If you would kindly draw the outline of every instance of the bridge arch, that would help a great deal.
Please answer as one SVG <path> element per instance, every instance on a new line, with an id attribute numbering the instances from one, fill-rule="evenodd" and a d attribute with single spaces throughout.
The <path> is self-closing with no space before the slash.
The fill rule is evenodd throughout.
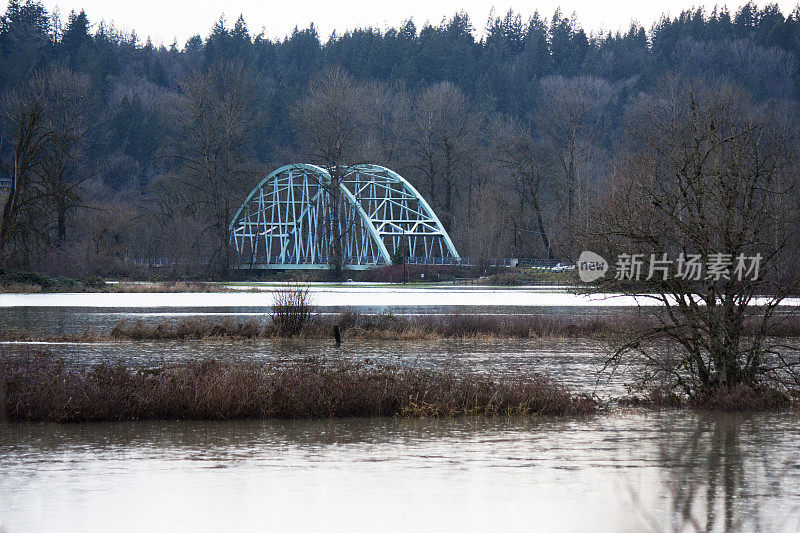
<path id="1" fill-rule="evenodd" d="M 244 268 L 324 268 L 328 266 L 332 251 L 330 195 L 331 175 L 321 167 L 309 164 L 292 164 L 278 168 L 262 180 L 249 194 L 229 225 L 230 242 L 236 248 L 237 266 Z M 391 263 L 393 254 L 401 252 L 426 262 L 437 264 L 452 264 L 460 262 L 460 257 L 442 224 L 427 202 L 406 179 L 386 167 L 370 164 L 363 164 L 343 168 L 344 175 L 339 185 L 341 200 L 339 225 L 342 230 L 344 263 L 354 269 Z"/>

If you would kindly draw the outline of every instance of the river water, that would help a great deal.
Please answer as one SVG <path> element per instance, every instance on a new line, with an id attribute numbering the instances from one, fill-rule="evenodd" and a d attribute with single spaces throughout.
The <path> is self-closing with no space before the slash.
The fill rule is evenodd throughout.
<path id="1" fill-rule="evenodd" d="M 695 523 L 702 530 L 797 531 L 800 526 L 800 462 L 798 458 L 798 415 L 706 416 L 675 411 L 615 413 L 577 419 L 405 420 L 392 419 L 297 421 L 199 422 L 151 422 L 89 425 L 21 424 L 0 426 L 0 522 L 3 532 L 216 531 L 693 531 Z"/>
<path id="2" fill-rule="evenodd" d="M 346 341 L 338 348 L 331 340 L 236 341 L 212 340 L 177 342 L 172 341 L 142 342 L 119 341 L 92 343 L 0 342 L 0 354 L 11 354 L 34 350 L 52 352 L 74 366 L 101 362 L 144 367 L 166 365 L 211 357 L 221 360 L 233 359 L 251 361 L 302 360 L 310 357 L 340 360 L 361 361 L 366 359 L 379 364 L 433 367 L 448 366 L 497 375 L 525 372 L 537 372 L 557 378 L 559 382 L 574 390 L 604 397 L 619 397 L 626 393 L 625 385 L 631 380 L 623 367 L 615 372 L 602 371 L 611 348 L 605 342 L 581 339 L 535 339 L 478 341 L 454 339 L 415 341 Z"/>
<path id="3" fill-rule="evenodd" d="M 110 424 L 0 424 L 0 529 L 2 533 L 52 531 L 658 531 L 800 531 L 800 414 L 718 415 L 687 412 L 615 409 L 589 418 L 412 420 L 382 419 L 216 422 L 145 422 Z M 153 365 L 207 357 L 270 360 L 308 357 L 365 358 L 393 364 L 452 365 L 498 374 L 532 370 L 551 375 L 572 389 L 604 397 L 624 394 L 629 375 L 600 372 L 610 347 L 600 341 L 570 339 L 474 341 L 347 342 L 337 349 L 328 341 L 42 343 L 3 343 L 1 351 L 46 350 L 76 365 L 98 362 Z M 188 316 L 265 318 L 266 309 L 252 299 L 265 295 L 245 292 L 201 305 L 207 295 L 175 300 L 173 295 L 111 295 L 116 299 L 75 297 L 73 307 L 60 295 L 0 297 L 0 324 L 45 334 L 78 333 L 87 329 L 106 332 L 121 319 L 175 320 Z M 353 307 L 361 312 L 426 313 L 551 313 L 601 317 L 633 309 L 615 304 L 576 305 L 561 293 L 500 291 L 505 302 L 493 291 L 476 304 L 476 296 L 455 291 L 435 305 L 413 305 L 387 289 L 372 289 L 371 305 L 358 305 L 362 297 L 339 292 L 316 311 L 330 313 Z"/>
<path id="4" fill-rule="evenodd" d="M 106 293 L 0 294 L 0 327 L 22 329 L 46 335 L 83 332 L 88 329 L 105 333 L 122 320 L 141 320 L 152 323 L 191 317 L 225 318 L 267 320 L 272 297 L 268 291 L 275 290 L 275 285 L 263 284 L 251 286 L 236 286 L 241 292 L 213 293 Z M 310 301 L 317 313 L 325 314 L 353 310 L 367 314 L 391 313 L 401 316 L 460 313 L 501 315 L 518 314 L 570 315 L 590 318 L 629 313 L 637 309 L 634 298 L 610 295 L 578 295 L 565 290 L 548 290 L 538 287 L 514 289 L 500 289 L 476 286 L 469 287 L 406 288 L 395 286 L 354 285 L 350 286 L 312 285 L 309 289 Z M 651 304 L 651 300 L 642 300 L 642 305 Z"/>

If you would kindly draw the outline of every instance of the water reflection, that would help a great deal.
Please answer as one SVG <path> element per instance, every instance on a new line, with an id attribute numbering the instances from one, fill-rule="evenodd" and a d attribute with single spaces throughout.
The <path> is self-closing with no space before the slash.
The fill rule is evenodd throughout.
<path id="1" fill-rule="evenodd" d="M 155 529 L 178 516 L 183 530 L 380 531 L 531 531 L 659 531 L 798 530 L 797 513 L 800 502 L 800 471 L 796 457 L 800 417 L 796 413 L 746 417 L 704 416 L 683 412 L 651 412 L 633 411 L 579 419 L 400 420 L 390 419 L 182 423 L 170 422 L 77 425 L 21 424 L 0 426 L 0 524 L 8 531 L 134 531 Z"/>
<path id="2" fill-rule="evenodd" d="M 797 500 L 800 463 L 796 441 L 787 435 L 797 431 L 792 416 L 776 415 L 705 414 L 696 416 L 683 430 L 672 428 L 668 431 L 672 436 L 669 442 L 659 442 L 659 461 L 666 467 L 668 474 L 665 486 L 670 505 L 672 531 L 764 531 L 784 530 L 797 531 L 800 527 L 800 505 Z M 681 424 L 677 420 L 670 425 Z"/>

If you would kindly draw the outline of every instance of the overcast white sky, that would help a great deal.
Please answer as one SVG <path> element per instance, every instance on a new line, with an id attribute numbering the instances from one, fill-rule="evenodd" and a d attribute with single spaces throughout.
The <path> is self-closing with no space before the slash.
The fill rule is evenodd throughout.
<path id="1" fill-rule="evenodd" d="M 648 28 L 664 12 L 675 14 L 686 8 L 701 5 L 711 10 L 715 4 L 727 5 L 732 12 L 745 1 L 672 0 L 661 2 L 642 0 L 550 0 L 529 1 L 429 0 L 382 1 L 377 0 L 229 0 L 225 2 L 201 0 L 126 0 L 121 2 L 108 0 L 43 0 L 49 11 L 58 6 L 64 19 L 71 10 L 85 9 L 93 25 L 101 20 L 112 21 L 117 28 L 128 32 L 134 29 L 143 41 L 149 35 L 155 44 L 169 44 L 176 38 L 181 47 L 189 37 L 198 33 L 205 37 L 216 19 L 223 13 L 230 26 L 242 13 L 251 31 L 257 33 L 263 29 L 270 38 L 286 36 L 296 26 L 303 28 L 314 22 L 324 41 L 334 29 L 339 33 L 352 28 L 370 26 L 382 28 L 397 26 L 405 19 L 411 18 L 419 28 L 427 21 L 436 24 L 461 9 L 469 14 L 475 28 L 482 33 L 492 7 L 500 15 L 512 7 L 526 18 L 537 9 L 549 19 L 558 5 L 567 14 L 576 11 L 580 25 L 588 31 L 626 29 L 633 19 Z M 798 0 L 777 0 L 785 15 L 793 9 Z M 759 7 L 768 2 L 758 1 Z"/>

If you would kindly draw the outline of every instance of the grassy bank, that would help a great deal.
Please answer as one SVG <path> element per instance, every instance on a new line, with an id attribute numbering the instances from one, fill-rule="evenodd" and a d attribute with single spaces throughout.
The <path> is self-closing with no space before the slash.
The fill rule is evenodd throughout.
<path id="1" fill-rule="evenodd" d="M 6 275 L 0 277 L 0 293 L 13 294 L 48 293 L 95 293 L 99 292 L 112 293 L 170 293 L 193 292 L 234 292 L 234 289 L 229 288 L 222 284 L 209 282 L 193 281 L 146 282 L 132 281 L 107 282 L 99 278 L 92 278 L 81 280 L 66 278 L 52 278 L 37 274 L 24 273 L 26 275 Z"/>
<path id="2" fill-rule="evenodd" d="M 32 355 L 0 357 L 0 418 L 11 421 L 42 421 L 75 422 L 157 419 L 182 420 L 397 416 L 402 417 L 580 415 L 595 413 L 596 403 L 589 397 L 571 394 L 558 384 L 538 374 L 527 374 L 512 378 L 501 378 L 449 369 L 428 369 L 315 359 L 297 363 L 258 363 L 210 360 L 154 369 L 99 365 L 81 368 L 68 367 L 47 352 Z"/>
<path id="3" fill-rule="evenodd" d="M 231 271 L 227 277 L 187 277 L 175 273 L 143 271 L 119 276 L 117 281 L 110 281 L 98 276 L 76 278 L 51 276 L 43 273 L 16 270 L 0 271 L 0 293 L 116 292 L 229 292 L 234 290 L 230 286 L 267 282 L 272 283 L 301 283 L 305 284 L 337 282 L 343 284 L 352 282 L 363 283 L 403 283 L 407 287 L 419 287 L 434 286 L 443 282 L 454 284 L 508 286 L 553 284 L 558 285 L 576 285 L 576 275 L 570 271 L 555 272 L 545 269 L 484 268 L 455 266 L 391 265 L 365 270 L 346 271 L 345 279 L 333 280 L 327 270 L 275 271 L 265 271 L 257 275 L 247 272 Z"/>

